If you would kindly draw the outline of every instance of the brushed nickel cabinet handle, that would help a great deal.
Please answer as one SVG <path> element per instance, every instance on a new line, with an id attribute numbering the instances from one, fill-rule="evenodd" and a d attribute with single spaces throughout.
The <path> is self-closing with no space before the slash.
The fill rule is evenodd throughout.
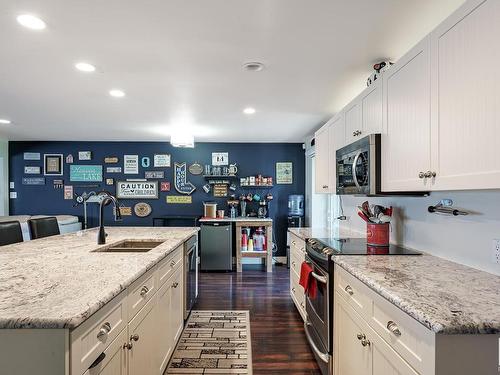
<path id="1" fill-rule="evenodd" d="M 422 179 L 425 177 L 425 173 L 421 171 L 422 172 L 419 172 L 418 176 L 421 180 Z"/>
<path id="2" fill-rule="evenodd" d="M 131 342 L 132 340 L 137 342 L 138 340 L 139 342 L 139 335 L 137 334 L 133 334 L 135 335 L 131 335 L 130 338 Z"/>
<path id="3" fill-rule="evenodd" d="M 358 340 L 366 339 L 366 335 L 361 333 L 358 333 L 356 337 L 357 337 Z"/>
<path id="4" fill-rule="evenodd" d="M 361 343 L 363 347 L 370 346 L 371 342 L 367 339 L 363 339 L 362 338 Z"/>
<path id="5" fill-rule="evenodd" d="M 296 291 L 296 290 L 293 286 L 292 289 L 291 289 L 294 294 Z"/>
<path id="6" fill-rule="evenodd" d="M 296 264 L 295 261 L 292 261 L 292 264 L 295 268 Z"/>
<path id="7" fill-rule="evenodd" d="M 140 296 L 143 297 L 149 292 L 149 288 L 147 286 L 143 286 L 141 289 Z"/>
<path id="8" fill-rule="evenodd" d="M 354 292 L 351 286 L 349 285 L 347 285 L 344 289 L 348 294 L 352 296 L 354 293 Z"/>
<path id="9" fill-rule="evenodd" d="M 111 330 L 111 325 L 109 322 L 105 322 L 101 327 L 98 333 L 97 334 L 97 338 L 99 339 L 103 336 L 107 335 Z"/>
<path id="10" fill-rule="evenodd" d="M 124 343 L 122 347 L 124 348 L 122 349 L 126 349 L 130 350 L 134 347 L 133 346 L 132 342 L 128 342 L 130 343 Z"/>
<path id="11" fill-rule="evenodd" d="M 177 288 L 179 284 L 178 282 L 174 282 L 172 285 L 173 288 Z"/>
<path id="12" fill-rule="evenodd" d="M 176 262 L 172 260 L 170 264 L 171 267 L 175 266 Z"/>
<path id="13" fill-rule="evenodd" d="M 401 331 L 400 331 L 398 326 L 397 325 L 394 321 L 388 321 L 387 325 L 387 329 L 396 336 L 401 336 Z"/>

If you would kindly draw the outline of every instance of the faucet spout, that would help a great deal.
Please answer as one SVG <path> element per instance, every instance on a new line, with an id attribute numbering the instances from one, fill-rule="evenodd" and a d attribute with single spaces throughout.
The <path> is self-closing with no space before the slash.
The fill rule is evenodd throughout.
<path id="1" fill-rule="evenodd" d="M 113 202 L 114 210 L 115 221 L 121 220 L 121 214 L 120 212 L 117 198 L 109 194 L 103 198 L 100 203 L 99 212 L 99 229 L 98 233 L 97 244 L 101 245 L 106 243 L 106 238 L 107 234 L 106 234 L 104 226 L 104 207 Z"/>

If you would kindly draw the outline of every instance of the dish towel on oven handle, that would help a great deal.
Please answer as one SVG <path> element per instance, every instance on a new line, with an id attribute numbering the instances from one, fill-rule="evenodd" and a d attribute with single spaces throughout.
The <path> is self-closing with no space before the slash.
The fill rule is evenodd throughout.
<path id="1" fill-rule="evenodd" d="M 304 289 L 306 294 L 312 299 L 316 298 L 317 288 L 317 284 L 315 279 L 312 275 L 313 270 L 312 266 L 308 263 L 304 261 L 301 266 L 300 278 L 299 283 Z"/>

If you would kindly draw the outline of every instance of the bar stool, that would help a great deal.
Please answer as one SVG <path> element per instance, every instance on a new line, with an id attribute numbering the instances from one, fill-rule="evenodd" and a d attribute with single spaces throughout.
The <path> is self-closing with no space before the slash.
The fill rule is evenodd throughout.
<path id="1" fill-rule="evenodd" d="M 16 243 L 23 242 L 23 237 L 21 227 L 19 221 L 9 221 L 7 222 L 0 222 L 0 246 L 2 246 Z"/>
<path id="2" fill-rule="evenodd" d="M 56 217 L 43 217 L 45 218 L 30 219 L 27 221 L 28 223 L 30 234 L 32 240 L 52 236 L 60 234 L 59 228 Z"/>

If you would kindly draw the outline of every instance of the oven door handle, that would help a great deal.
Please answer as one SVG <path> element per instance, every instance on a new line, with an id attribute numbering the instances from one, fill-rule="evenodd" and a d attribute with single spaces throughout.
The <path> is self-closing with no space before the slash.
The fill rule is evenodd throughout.
<path id="1" fill-rule="evenodd" d="M 361 188 L 358 181 L 356 174 L 357 164 L 358 160 L 362 153 L 363 152 L 358 152 L 353 160 L 352 169 L 353 180 L 358 190 L 361 191 Z"/>
<path id="2" fill-rule="evenodd" d="M 311 274 L 315 279 L 324 284 L 327 284 L 327 278 L 323 276 L 321 276 L 315 273 L 316 272 L 311 272 Z"/>
<path id="3" fill-rule="evenodd" d="M 307 339 L 311 347 L 315 353 L 323 362 L 328 363 L 329 363 L 329 357 L 328 353 L 325 353 L 321 352 L 314 342 L 309 332 L 309 326 L 312 326 L 312 324 L 306 321 L 304 324 L 304 329 L 306 336 Z"/>

